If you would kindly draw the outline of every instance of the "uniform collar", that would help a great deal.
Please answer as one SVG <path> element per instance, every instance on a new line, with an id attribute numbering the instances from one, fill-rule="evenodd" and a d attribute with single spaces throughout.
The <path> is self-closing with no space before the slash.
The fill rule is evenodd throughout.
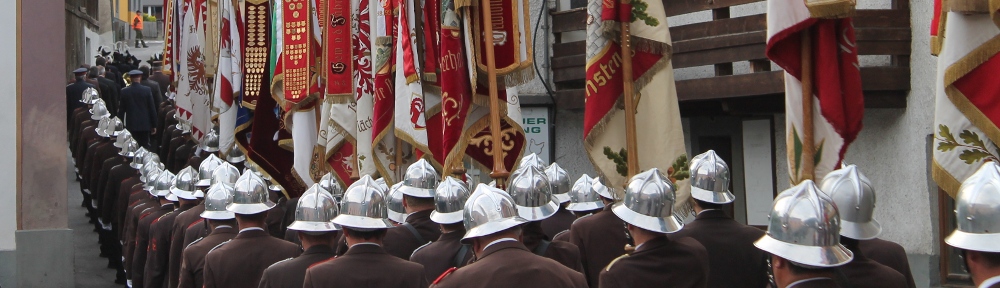
<path id="1" fill-rule="evenodd" d="M 671 241 L 667 237 L 663 237 L 656 237 L 636 246 L 636 247 L 633 253 L 638 253 L 648 251 L 652 249 L 660 247 L 666 245 Z"/>
<path id="2" fill-rule="evenodd" d="M 302 253 L 302 255 L 313 254 L 328 254 L 332 255 L 335 254 L 335 251 L 331 246 L 327 245 L 314 245 L 307 249 Z"/>
<path id="3" fill-rule="evenodd" d="M 523 250 L 530 253 L 528 249 L 520 242 L 512 238 L 501 238 L 490 243 L 483 249 L 482 256 L 476 256 L 477 260 L 481 260 L 498 251 L 510 248 Z"/>
<path id="4" fill-rule="evenodd" d="M 227 225 L 220 225 L 215 228 L 210 234 L 235 234 L 236 232 L 235 228 L 231 226 Z"/>
<path id="5" fill-rule="evenodd" d="M 696 219 L 721 219 L 728 218 L 728 217 L 725 213 L 725 211 L 718 209 L 705 209 L 696 215 Z"/>
<path id="6" fill-rule="evenodd" d="M 439 237 L 437 241 L 460 241 L 462 237 L 463 238 L 466 231 L 464 229 L 461 229 L 457 230 L 445 233 L 442 233 Z"/>
<path id="7" fill-rule="evenodd" d="M 406 223 L 414 224 L 419 222 L 430 221 L 430 215 L 433 210 L 434 209 L 429 209 L 427 210 L 417 211 L 409 214 L 406 218 Z"/>
<path id="8" fill-rule="evenodd" d="M 789 284 L 786 288 L 793 288 L 798 285 L 803 283 L 815 281 L 832 281 L 832 279 L 827 277 L 815 277 L 817 278 L 812 278 L 804 279 L 793 282 Z"/>
<path id="9" fill-rule="evenodd" d="M 259 227 L 251 227 L 245 228 L 240 230 L 236 237 L 236 238 L 240 239 L 245 238 L 251 238 L 269 236 L 269 235 L 263 228 Z"/>
<path id="10" fill-rule="evenodd" d="M 374 243 L 366 242 L 358 243 L 350 247 L 344 255 L 363 254 L 386 254 L 385 250 L 380 246 Z"/>
<path id="11" fill-rule="evenodd" d="M 989 288 L 994 285 L 1000 284 L 1000 275 L 999 275 L 987 279 L 981 283 L 978 287 L 979 288 Z"/>

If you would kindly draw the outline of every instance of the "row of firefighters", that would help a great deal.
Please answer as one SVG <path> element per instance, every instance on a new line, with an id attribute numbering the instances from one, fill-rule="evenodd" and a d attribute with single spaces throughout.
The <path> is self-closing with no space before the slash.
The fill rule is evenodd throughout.
<path id="1" fill-rule="evenodd" d="M 736 198 L 729 190 L 729 166 L 711 150 L 693 158 L 690 165 L 693 220 L 684 221 L 689 215 L 675 214 L 676 186 L 656 168 L 634 175 L 621 191 L 585 174 L 573 181 L 558 164 L 546 165 L 534 153 L 523 158 L 505 190 L 490 184 L 471 185 L 459 177 L 443 177 L 424 159 L 408 166 L 401 182 L 391 187 L 366 175 L 344 190 L 329 173 L 299 197 L 289 198 L 234 146 L 219 159 L 218 134 L 212 130 L 195 145 L 190 127 L 174 119 L 175 109 L 169 100 L 158 103 L 153 137 L 141 144 L 118 117 L 112 114 L 95 88 L 76 97 L 81 106 L 71 111 L 68 138 L 86 208 L 110 267 L 118 270 L 118 283 L 136 287 L 659 287 L 915 287 L 903 247 L 877 237 L 883 228 L 873 217 L 876 194 L 869 180 L 853 164 L 831 173 L 818 183 L 806 180 L 776 195 L 766 231 L 733 221 L 726 211 Z M 958 227 L 946 241 L 961 250 L 974 282 L 997 288 L 1000 248 L 1000 210 L 1000 165 L 990 161 L 964 183 L 957 199 Z M 142 84 L 138 74 L 127 88 Z"/>

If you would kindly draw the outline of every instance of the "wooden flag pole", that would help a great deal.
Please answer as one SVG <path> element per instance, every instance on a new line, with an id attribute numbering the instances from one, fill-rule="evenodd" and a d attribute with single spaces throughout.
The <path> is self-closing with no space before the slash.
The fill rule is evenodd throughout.
<path id="1" fill-rule="evenodd" d="M 489 85 L 490 127 L 493 151 L 493 169 L 490 174 L 491 178 L 496 179 L 497 187 L 504 187 L 505 180 L 510 174 L 505 167 L 501 139 L 500 110 L 498 98 L 498 85 L 496 77 L 496 66 L 494 57 L 493 32 L 492 13 L 490 4 L 490 0 L 482 0 L 481 4 L 482 11 L 481 15 L 484 29 L 485 54 L 487 65 L 487 74 Z"/>
<path id="2" fill-rule="evenodd" d="M 358 145 L 357 143 L 353 143 L 353 157 L 352 162 L 353 168 L 352 166 L 350 178 L 353 182 L 360 179 L 360 170 L 359 172 L 360 165 L 358 161 Z"/>
<path id="3" fill-rule="evenodd" d="M 639 172 L 637 135 L 636 134 L 636 121 L 635 117 L 636 111 L 636 107 L 634 101 L 634 80 L 632 66 L 632 52 L 630 44 L 631 40 L 630 33 L 630 23 L 626 21 L 622 21 L 620 30 L 621 34 L 621 41 L 620 39 L 622 58 L 623 86 L 624 86 L 623 93 L 625 109 L 627 165 L 627 178 L 630 178 Z"/>
<path id="4" fill-rule="evenodd" d="M 801 175 L 800 180 L 814 180 L 815 176 L 815 157 L 813 115 L 813 89 L 812 68 L 811 35 L 809 29 L 801 32 L 801 73 L 802 95 L 802 107 L 803 127 L 802 136 Z"/>
<path id="5" fill-rule="evenodd" d="M 402 181 L 403 172 L 402 168 L 403 164 L 403 147 L 402 141 L 399 137 L 395 137 L 394 144 L 394 160 L 395 166 L 393 170 L 395 179 L 397 181 Z"/>

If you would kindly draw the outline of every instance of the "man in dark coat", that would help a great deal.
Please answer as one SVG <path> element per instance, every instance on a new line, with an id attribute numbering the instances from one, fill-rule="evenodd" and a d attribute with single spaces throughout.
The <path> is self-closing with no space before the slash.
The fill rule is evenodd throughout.
<path id="1" fill-rule="evenodd" d="M 889 241 L 877 238 L 859 241 L 858 245 L 864 255 L 870 259 L 887 266 L 902 274 L 907 281 L 907 287 L 912 288 L 916 288 L 905 250 L 902 246 L 894 242 Z"/>
<path id="2" fill-rule="evenodd" d="M 423 265 L 425 269 L 425 275 L 428 280 L 435 279 L 447 270 L 453 267 L 459 268 L 464 266 L 473 256 L 471 245 L 463 244 L 459 242 L 466 232 L 463 222 L 463 207 L 470 194 L 464 183 L 453 177 L 446 177 L 436 190 L 434 196 L 435 207 L 430 217 L 432 221 L 438 224 L 442 233 L 440 237 L 433 242 L 420 247 L 410 256 L 410 261 Z"/>
<path id="3" fill-rule="evenodd" d="M 605 206 L 604 210 L 596 213 L 591 216 L 579 219 L 572 224 L 569 234 L 570 242 L 577 246 L 581 255 L 581 260 L 588 283 L 591 288 L 598 288 L 598 278 L 602 269 L 615 259 L 625 253 L 624 249 L 627 242 L 625 232 L 622 228 L 622 221 L 611 212 L 612 196 L 606 186 L 601 185 L 595 178 L 591 187 L 599 195 Z"/>
<path id="4" fill-rule="evenodd" d="M 155 107 L 153 111 L 157 111 L 155 108 L 158 108 L 158 104 L 159 105 L 165 101 L 164 93 L 163 90 L 158 83 L 154 81 L 149 79 L 150 74 L 150 70 L 149 66 L 144 65 L 139 68 L 142 74 L 141 84 L 145 86 L 150 88 L 154 101 Z"/>
<path id="5" fill-rule="evenodd" d="M 87 106 L 80 101 L 82 98 L 83 92 L 88 88 L 95 88 L 94 86 L 86 82 L 85 75 L 88 71 L 86 68 L 80 68 L 73 71 L 76 81 L 66 86 L 66 110 L 67 108 L 66 117 L 67 123 L 72 123 L 72 113 L 75 109 Z"/>
<path id="6" fill-rule="evenodd" d="M 228 211 L 224 208 L 232 203 L 232 189 L 224 185 L 220 185 L 210 190 L 206 197 L 206 208 L 198 215 L 204 220 L 198 224 L 192 224 L 198 226 L 202 223 L 211 229 L 211 234 L 195 239 L 183 249 L 176 288 L 201 288 L 203 284 L 203 270 L 206 255 L 213 249 L 235 237 L 237 233 L 237 224 L 234 213 Z M 186 233 L 186 236 L 190 236 L 194 233 Z"/>
<path id="7" fill-rule="evenodd" d="M 331 259 L 335 257 L 334 243 L 338 238 L 338 228 L 330 222 L 336 213 L 316 213 L 327 211 L 337 211 L 335 200 L 325 191 L 320 191 L 319 184 L 315 184 L 302 195 L 295 210 L 296 219 L 288 226 L 287 230 L 296 232 L 297 238 L 301 243 L 304 252 L 297 257 L 278 262 L 265 269 L 258 288 L 299 288 L 303 287 L 306 270 L 316 264 Z"/>
<path id="8" fill-rule="evenodd" d="M 156 108 L 151 90 L 147 87 L 139 84 L 142 75 L 142 71 L 134 70 L 129 73 L 133 84 L 122 90 L 121 97 L 121 105 L 118 113 L 124 120 L 126 128 L 131 132 L 132 136 L 140 146 L 150 149 L 149 143 L 151 135 L 156 135 Z"/>
<path id="9" fill-rule="evenodd" d="M 162 96 L 161 100 L 165 101 L 169 98 L 165 95 L 170 91 L 171 81 L 171 77 L 163 73 L 162 61 L 153 61 L 149 64 L 151 65 L 151 69 L 150 76 L 147 78 L 158 84 Z"/>
<path id="10" fill-rule="evenodd" d="M 98 75 L 97 80 L 99 84 L 101 99 L 103 99 L 107 106 L 109 112 L 111 113 L 112 117 L 117 117 L 120 103 L 120 98 L 119 96 L 121 89 L 114 81 L 106 78 L 107 69 L 103 66 L 95 66 L 98 71 Z"/>

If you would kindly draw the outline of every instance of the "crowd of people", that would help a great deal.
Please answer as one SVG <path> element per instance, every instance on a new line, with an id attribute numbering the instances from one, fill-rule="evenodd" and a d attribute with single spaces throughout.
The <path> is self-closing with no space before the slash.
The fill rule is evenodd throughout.
<path id="1" fill-rule="evenodd" d="M 876 194 L 869 180 L 853 164 L 832 172 L 817 184 L 807 179 L 776 196 L 766 231 L 734 221 L 726 210 L 736 198 L 729 190 L 728 165 L 711 150 L 691 160 L 690 202 L 677 199 L 675 184 L 655 168 L 633 176 L 622 191 L 584 174 L 575 181 L 557 164 L 548 165 L 532 154 L 523 158 L 503 190 L 492 184 L 469 184 L 469 177 L 441 176 L 429 162 L 420 159 L 408 167 L 401 182 L 391 186 L 366 174 L 345 189 L 329 173 L 299 197 L 289 198 L 236 147 L 220 147 L 216 129 L 197 141 L 191 138 L 191 127 L 174 119 L 175 109 L 156 79 L 145 70 L 129 69 L 130 84 L 120 89 L 115 77 L 103 78 L 113 66 L 99 58 L 97 66 L 74 71 L 77 81 L 67 86 L 69 143 L 88 214 L 101 244 L 101 254 L 118 273 L 116 282 L 131 287 L 701 287 L 916 287 L 901 245 L 877 238 L 882 228 L 873 216 Z M 961 250 L 973 281 L 981 287 L 1000 287 L 1000 224 L 997 220 L 1000 195 L 1000 166 L 990 161 L 964 183 L 957 199 L 958 229 L 945 241 Z M 695 216 L 687 224 L 676 208 L 690 205 Z"/>

